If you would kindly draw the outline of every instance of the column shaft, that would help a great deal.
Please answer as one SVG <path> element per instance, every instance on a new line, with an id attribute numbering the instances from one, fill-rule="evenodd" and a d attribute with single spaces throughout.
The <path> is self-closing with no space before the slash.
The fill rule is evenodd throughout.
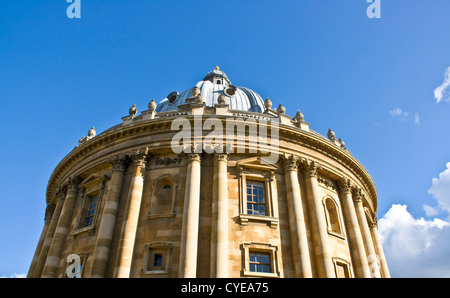
<path id="1" fill-rule="evenodd" d="M 110 252 L 114 230 L 116 223 L 117 214 L 124 176 L 126 159 L 125 155 L 114 156 L 109 162 L 113 165 L 113 172 L 109 184 L 105 203 L 101 217 L 101 221 L 99 227 L 96 244 L 93 255 L 93 262 L 90 277 L 102 278 L 106 276 L 107 265 L 110 258 Z"/>
<path id="2" fill-rule="evenodd" d="M 71 223 L 73 211 L 78 193 L 78 183 L 80 182 L 79 178 L 75 177 L 71 177 L 69 180 L 69 184 L 66 196 L 64 200 L 64 203 L 58 222 L 45 264 L 42 275 L 42 277 L 52 278 L 56 277 L 57 272 L 63 247 L 69 233 L 70 223 Z"/>
<path id="3" fill-rule="evenodd" d="M 332 261 L 328 238 L 327 226 L 326 222 L 325 213 L 319 189 L 317 178 L 317 166 L 313 161 L 307 165 L 306 176 L 306 182 L 308 193 L 308 197 L 310 204 L 312 223 L 312 227 L 313 241 L 315 245 L 315 250 L 314 248 L 318 277 L 327 278 L 336 277 L 334 266 Z"/>
<path id="4" fill-rule="evenodd" d="M 200 199 L 201 161 L 200 154 L 187 154 L 188 163 L 187 166 L 186 185 L 184 203 L 180 251 L 179 277 L 192 278 L 196 278 L 198 239 L 199 211 Z"/>
<path id="5" fill-rule="evenodd" d="M 349 181 L 344 181 L 340 183 L 342 203 L 342 208 L 343 208 L 345 224 L 347 229 L 348 238 L 351 254 L 354 261 L 354 268 L 356 277 L 361 278 L 367 278 L 371 277 L 369 269 L 363 241 L 354 205 L 350 186 Z"/>
<path id="6" fill-rule="evenodd" d="M 57 203 L 52 215 L 50 224 L 46 233 L 39 255 L 34 271 L 32 273 L 31 277 L 37 278 L 41 277 L 42 273 L 50 247 L 57 225 L 61 212 L 64 203 L 65 193 L 63 187 L 59 187 L 57 193 Z"/>
<path id="7" fill-rule="evenodd" d="M 379 257 L 381 273 L 381 277 L 386 278 L 390 278 L 390 273 L 388 268 L 387 263 L 382 245 L 380 240 L 379 237 L 377 226 L 377 221 L 375 221 L 371 226 L 370 231 L 371 229 L 372 236 L 375 246 L 375 248 L 377 252 Z"/>
<path id="8" fill-rule="evenodd" d="M 295 276 L 297 277 L 312 278 L 312 273 L 311 262 L 310 257 L 306 229 L 304 214 L 301 195 L 300 185 L 298 179 L 298 170 L 296 162 L 292 157 L 285 160 L 285 173 L 286 189 L 289 217 L 290 231 L 293 254 L 295 272 Z"/>
<path id="9" fill-rule="evenodd" d="M 376 254 L 371 235 L 365 213 L 362 201 L 362 197 L 359 190 L 359 192 L 355 193 L 356 198 L 355 203 L 356 201 L 356 210 L 361 230 L 366 252 L 370 273 L 372 277 L 381 277 L 379 269 L 379 266 Z"/>
<path id="10" fill-rule="evenodd" d="M 213 195 L 212 209 L 211 248 L 211 277 L 220 278 L 224 278 L 228 277 L 228 201 L 227 178 L 227 165 L 228 155 L 224 153 L 225 154 L 215 154 L 214 159 Z"/>
<path id="11" fill-rule="evenodd" d="M 144 181 L 143 176 L 145 165 L 145 159 L 149 150 L 139 150 L 134 154 L 129 156 L 134 159 L 134 168 L 132 174 L 132 179 L 131 183 L 130 196 L 122 228 L 116 263 L 115 276 L 119 278 L 126 278 L 130 277 L 134 248 L 142 198 Z"/>

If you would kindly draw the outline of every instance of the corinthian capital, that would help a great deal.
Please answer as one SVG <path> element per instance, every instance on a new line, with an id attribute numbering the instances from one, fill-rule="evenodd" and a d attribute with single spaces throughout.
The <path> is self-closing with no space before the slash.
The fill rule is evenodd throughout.
<path id="1" fill-rule="evenodd" d="M 282 159 L 282 163 L 286 171 L 293 171 L 297 172 L 298 170 L 298 161 L 296 157 L 292 154 L 284 154 Z"/>
<path id="2" fill-rule="evenodd" d="M 149 151 L 148 147 L 144 148 L 141 148 L 136 150 L 136 151 L 128 153 L 127 155 L 133 160 L 135 166 L 140 166 L 140 167 L 144 166 L 149 156 Z"/>
<path id="3" fill-rule="evenodd" d="M 352 187 L 352 183 L 350 179 L 344 178 L 338 181 L 338 185 L 343 194 L 347 194 L 351 193 Z"/>
<path id="4" fill-rule="evenodd" d="M 76 176 L 72 176 L 67 179 L 67 183 L 68 191 L 78 191 L 78 187 L 80 183 L 83 180 L 80 177 Z"/>
<path id="5" fill-rule="evenodd" d="M 214 155 L 214 159 L 218 161 L 221 161 L 228 162 L 229 158 L 229 154 L 227 153 L 219 153 L 215 152 Z"/>
<path id="6" fill-rule="evenodd" d="M 195 153 L 187 153 L 186 156 L 187 160 L 190 162 L 194 161 L 199 162 L 201 162 L 201 154 Z"/>
<path id="7" fill-rule="evenodd" d="M 301 162 L 300 164 L 303 170 L 307 176 L 314 178 L 318 178 L 318 171 L 321 167 L 320 164 L 314 161 L 304 158 L 303 158 L 299 161 Z"/>
<path id="8" fill-rule="evenodd" d="M 67 190 L 67 184 L 63 183 L 65 184 L 60 185 L 57 189 L 55 194 L 58 199 L 58 201 L 63 201 L 65 198 Z"/>
<path id="9" fill-rule="evenodd" d="M 44 220 L 48 220 L 52 218 L 55 208 L 55 205 L 51 204 L 46 207 L 45 213 Z"/>
<path id="10" fill-rule="evenodd" d="M 358 203 L 361 202 L 362 202 L 362 200 L 364 196 L 363 190 L 361 188 L 357 187 L 355 187 L 353 191 L 353 197 L 354 201 Z"/>
<path id="11" fill-rule="evenodd" d="M 124 172 L 128 166 L 129 165 L 129 161 L 128 157 L 124 154 L 120 154 L 110 158 L 108 161 L 113 167 L 113 171 L 117 171 Z"/>

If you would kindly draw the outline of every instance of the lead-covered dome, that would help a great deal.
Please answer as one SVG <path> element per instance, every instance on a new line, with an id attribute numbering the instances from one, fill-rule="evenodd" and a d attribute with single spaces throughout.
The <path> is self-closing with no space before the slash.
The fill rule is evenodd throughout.
<path id="1" fill-rule="evenodd" d="M 244 87 L 238 87 L 232 84 L 226 74 L 217 67 L 215 69 L 207 74 L 203 80 L 198 82 L 196 86 L 180 93 L 175 91 L 171 93 L 157 105 L 156 112 L 158 113 L 177 110 L 179 105 L 185 104 L 187 99 L 193 96 L 192 92 L 195 87 L 198 87 L 206 105 L 210 107 L 214 107 L 214 105 L 219 103 L 219 96 L 223 94 L 225 99 L 225 103 L 229 105 L 230 110 L 235 110 L 255 112 L 261 113 L 265 110 L 264 105 L 264 101 L 259 94 L 248 88 Z"/>

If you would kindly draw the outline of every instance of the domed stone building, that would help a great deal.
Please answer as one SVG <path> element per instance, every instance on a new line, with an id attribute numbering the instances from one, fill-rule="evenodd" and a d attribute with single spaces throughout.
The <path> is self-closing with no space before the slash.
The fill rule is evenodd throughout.
<path id="1" fill-rule="evenodd" d="M 390 277 L 377 229 L 377 193 L 374 183 L 365 169 L 330 129 L 327 138 L 313 131 L 299 110 L 294 117 L 287 116 L 283 106 L 274 109 L 271 102 L 250 89 L 233 85 L 227 75 L 217 67 L 192 88 L 180 93 L 172 92 L 157 105 L 153 99 L 141 114 L 133 105 L 121 123 L 97 135 L 94 127 L 57 166 L 50 178 L 47 189 L 45 224 L 27 277 L 93 277 L 364 277 Z"/>

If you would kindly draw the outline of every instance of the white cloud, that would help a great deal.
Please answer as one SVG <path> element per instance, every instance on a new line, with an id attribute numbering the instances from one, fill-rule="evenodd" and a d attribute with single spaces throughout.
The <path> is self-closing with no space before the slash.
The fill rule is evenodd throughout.
<path id="1" fill-rule="evenodd" d="M 20 274 L 15 273 L 13 274 L 8 276 L 4 275 L 0 276 L 0 278 L 26 278 L 27 274 L 26 273 L 22 273 Z"/>
<path id="2" fill-rule="evenodd" d="M 437 215 L 441 213 L 441 212 L 440 208 L 438 208 L 423 204 L 423 208 L 425 212 L 427 217 L 432 217 Z"/>
<path id="3" fill-rule="evenodd" d="M 433 178 L 432 185 L 428 191 L 428 193 L 432 195 L 437 201 L 439 208 L 446 211 L 450 213 L 450 161 L 446 165 L 447 169 L 440 173 L 438 178 Z"/>
<path id="4" fill-rule="evenodd" d="M 423 219 L 425 218 L 415 219 L 407 210 L 407 205 L 394 205 L 379 221 L 379 230 L 380 236 L 392 277 L 443 277 L 450 278 L 450 219 L 444 220 L 437 218 Z M 447 169 L 440 173 L 438 178 L 432 178 L 432 185 L 428 191 L 438 202 L 438 206 L 436 207 L 425 205 L 423 207 L 428 217 L 433 217 L 445 211 L 450 213 L 450 162 L 446 164 Z"/>
<path id="5" fill-rule="evenodd" d="M 448 67 L 445 72 L 444 76 L 444 80 L 442 84 L 434 90 L 434 99 L 435 97 L 437 103 L 441 102 L 442 101 L 450 102 L 450 67 Z"/>
<path id="6" fill-rule="evenodd" d="M 379 232 L 392 278 L 393 277 L 416 277 L 420 278 L 431 277 L 450 277 L 450 223 L 436 218 L 432 220 L 416 219 L 408 212 L 406 205 L 393 205 L 389 211 L 379 221 Z"/>
<path id="7" fill-rule="evenodd" d="M 420 126 L 420 118 L 418 113 L 416 113 L 414 117 L 414 124 L 418 126 L 419 124 Z"/>
<path id="8" fill-rule="evenodd" d="M 398 107 L 389 111 L 389 113 L 391 116 L 393 118 L 401 122 L 407 122 L 405 121 L 409 119 L 410 112 L 409 111 L 405 111 L 402 109 Z M 413 119 L 414 125 L 419 126 L 420 124 L 420 117 L 418 113 L 415 113 Z"/>
<path id="9" fill-rule="evenodd" d="M 405 111 L 404 111 L 400 108 L 396 108 L 390 111 L 389 112 L 389 113 L 392 117 L 397 119 L 401 121 L 404 121 L 409 116 L 409 112 Z"/>

